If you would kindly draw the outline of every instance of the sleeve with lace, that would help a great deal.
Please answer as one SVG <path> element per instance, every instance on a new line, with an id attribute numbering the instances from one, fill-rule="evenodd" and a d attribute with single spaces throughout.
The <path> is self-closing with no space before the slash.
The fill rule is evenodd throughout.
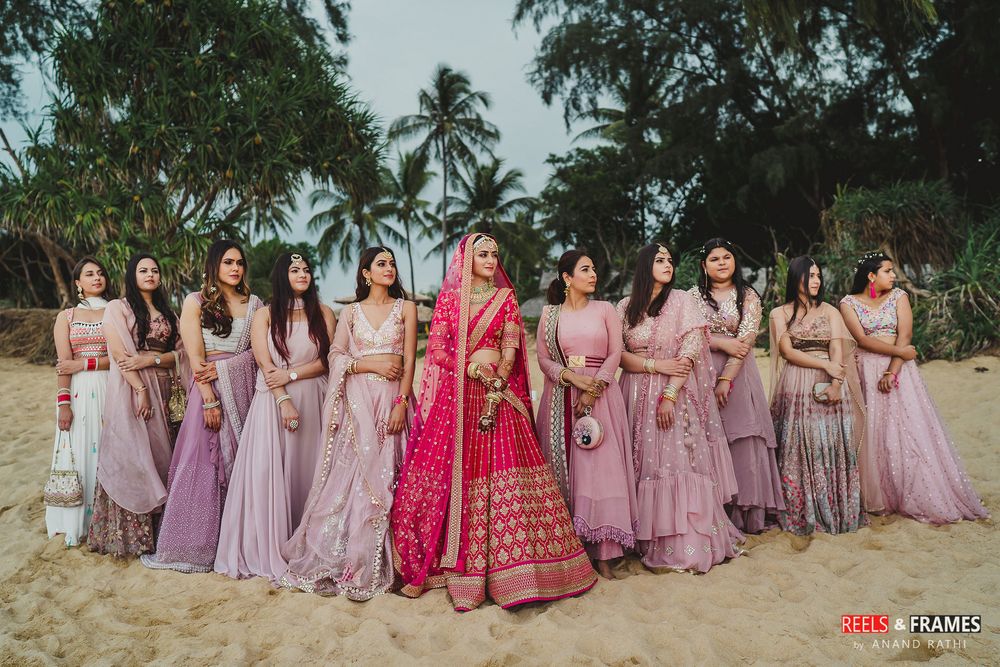
<path id="1" fill-rule="evenodd" d="M 683 336 L 679 350 L 678 356 L 689 358 L 694 362 L 697 362 L 701 355 L 702 348 L 706 341 L 706 330 L 697 328 L 689 331 Z"/>
<path id="2" fill-rule="evenodd" d="M 615 309 L 610 303 L 606 303 L 603 312 L 603 320 L 607 331 L 608 343 L 605 359 L 594 377 L 610 385 L 615 382 L 615 373 L 621 362 L 621 358 L 624 347 L 622 321 Z"/>
<path id="3" fill-rule="evenodd" d="M 755 290 L 748 288 L 745 294 L 742 316 L 742 320 L 738 329 L 736 337 L 741 340 L 748 339 L 752 344 L 756 339 L 762 318 L 762 306 L 761 301 Z"/>

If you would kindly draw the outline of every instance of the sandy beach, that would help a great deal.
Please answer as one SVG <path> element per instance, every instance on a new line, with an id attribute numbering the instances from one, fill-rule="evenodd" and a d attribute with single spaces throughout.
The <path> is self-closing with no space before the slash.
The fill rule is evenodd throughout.
<path id="1" fill-rule="evenodd" d="M 603 581 L 582 597 L 507 612 L 490 603 L 464 615 L 453 612 L 445 591 L 433 591 L 416 600 L 390 594 L 367 603 L 275 590 L 264 579 L 236 582 L 218 575 L 145 570 L 137 561 L 124 562 L 65 547 L 61 537 L 46 540 L 42 494 L 53 443 L 55 381 L 51 369 L 5 358 L 0 364 L 0 665 L 98 664 L 115 665 L 162 664 L 209 665 L 225 664 L 402 663 L 489 665 L 542 664 L 715 664 L 792 662 L 810 664 L 903 661 L 956 664 L 1000 662 L 1000 537 L 993 519 L 934 528 L 900 517 L 874 518 L 871 526 L 849 535 L 799 538 L 775 530 L 747 540 L 748 553 L 703 575 L 649 573 L 633 558 L 616 568 L 617 581 Z M 981 496 L 994 517 L 1000 516 L 1000 358 L 978 357 L 959 363 L 931 362 L 921 368 Z M 893 629 L 886 635 L 842 635 L 841 614 L 884 613 L 892 620 L 912 614 L 982 614 L 981 634 L 913 636 Z M 926 645 L 928 640 L 959 639 L 957 647 Z M 921 646 L 906 648 L 890 642 L 916 639 Z M 541 380 L 535 367 L 533 388 L 540 396 Z M 875 638 L 890 641 L 889 647 L 873 647 Z M 767 359 L 757 358 L 764 374 Z"/>

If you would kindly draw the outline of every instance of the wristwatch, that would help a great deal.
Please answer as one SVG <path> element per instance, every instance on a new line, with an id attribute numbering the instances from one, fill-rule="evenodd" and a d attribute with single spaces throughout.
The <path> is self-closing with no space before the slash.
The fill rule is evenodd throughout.
<path id="1" fill-rule="evenodd" d="M 298 378 L 298 373 L 294 371 L 290 371 L 289 373 L 289 377 L 291 381 L 296 381 Z"/>
<path id="2" fill-rule="evenodd" d="M 154 358 L 154 363 L 157 367 L 161 365 L 161 358 L 159 355 L 155 355 Z"/>

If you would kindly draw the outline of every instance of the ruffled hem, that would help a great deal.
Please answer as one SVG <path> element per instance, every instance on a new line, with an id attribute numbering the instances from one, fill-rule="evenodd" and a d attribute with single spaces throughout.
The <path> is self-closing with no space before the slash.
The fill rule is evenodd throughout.
<path id="1" fill-rule="evenodd" d="M 573 516 L 573 522 L 574 530 L 581 541 L 589 543 L 598 543 L 604 541 L 613 541 L 628 549 L 635 549 L 635 533 L 638 528 L 638 521 L 634 522 L 630 530 L 611 525 L 604 525 L 594 528 L 590 527 L 586 520 L 579 516 Z"/>
<path id="2" fill-rule="evenodd" d="M 637 495 L 639 524 L 635 539 L 642 541 L 648 541 L 663 537 L 696 533 L 706 536 L 717 534 L 720 525 L 738 541 L 742 541 L 742 536 L 728 520 L 714 483 L 708 476 L 696 473 L 685 472 L 660 478 L 640 481 Z"/>

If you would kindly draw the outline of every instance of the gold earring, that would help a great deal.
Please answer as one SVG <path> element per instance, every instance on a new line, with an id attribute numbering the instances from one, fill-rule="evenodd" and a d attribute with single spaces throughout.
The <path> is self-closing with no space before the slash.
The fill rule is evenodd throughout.
<path id="1" fill-rule="evenodd" d="M 570 282 L 567 281 L 565 284 L 564 294 L 567 298 L 568 297 L 570 290 Z"/>
<path id="2" fill-rule="evenodd" d="M 82 286 L 78 285 L 77 288 L 77 294 L 79 299 L 82 300 L 84 296 L 84 292 L 83 291 Z"/>
<path id="3" fill-rule="evenodd" d="M 366 276 L 365 280 L 365 284 L 367 287 L 371 287 L 372 285 L 372 281 L 370 276 Z"/>

